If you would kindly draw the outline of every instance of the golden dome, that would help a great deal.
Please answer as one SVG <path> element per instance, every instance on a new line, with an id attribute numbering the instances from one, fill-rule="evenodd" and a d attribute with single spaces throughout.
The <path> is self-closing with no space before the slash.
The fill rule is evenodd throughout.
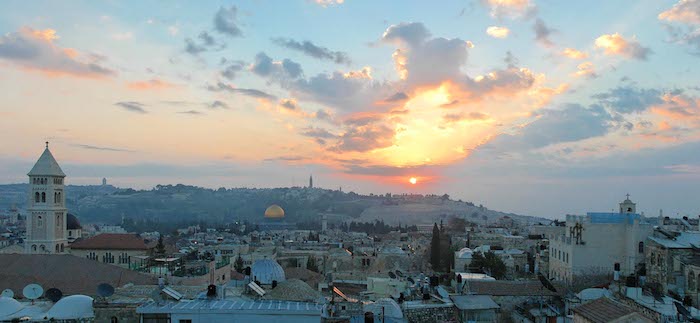
<path id="1" fill-rule="evenodd" d="M 279 206 L 275 204 L 273 204 L 267 208 L 264 214 L 265 219 L 266 218 L 274 218 L 272 219 L 280 218 L 284 218 L 285 214 L 283 209 Z"/>

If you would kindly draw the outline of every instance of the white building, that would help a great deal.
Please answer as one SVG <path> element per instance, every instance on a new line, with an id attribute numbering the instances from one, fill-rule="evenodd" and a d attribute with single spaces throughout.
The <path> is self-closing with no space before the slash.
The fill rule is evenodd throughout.
<path id="1" fill-rule="evenodd" d="M 27 237 L 25 241 L 25 253 L 39 254 L 54 253 L 64 253 L 68 244 L 67 235 L 67 211 L 65 205 L 64 183 L 65 175 L 49 150 L 47 141 L 44 151 L 34 166 L 28 174 L 30 186 L 26 225 L 27 231 Z"/>
<path id="2" fill-rule="evenodd" d="M 549 242 L 549 274 L 550 278 L 571 284 L 576 276 L 607 274 L 613 273 L 615 264 L 619 262 L 622 275 L 634 272 L 638 264 L 644 261 L 644 241 L 652 233 L 653 227 L 644 217 L 636 213 L 636 204 L 628 198 L 620 204 L 619 213 L 588 213 L 584 215 L 566 215 L 566 226 L 563 234 L 553 235 Z"/>

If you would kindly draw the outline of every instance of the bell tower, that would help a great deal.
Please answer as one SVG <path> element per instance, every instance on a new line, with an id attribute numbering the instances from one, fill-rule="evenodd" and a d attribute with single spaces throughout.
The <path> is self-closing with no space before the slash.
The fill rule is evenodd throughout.
<path id="1" fill-rule="evenodd" d="M 631 194 L 627 194 L 626 196 L 626 200 L 625 200 L 621 203 L 620 204 L 620 214 L 636 214 L 636 203 L 634 203 L 629 199 L 630 195 Z"/>
<path id="2" fill-rule="evenodd" d="M 49 254 L 64 253 L 67 246 L 66 227 L 66 221 L 67 210 L 65 206 L 64 180 L 66 176 L 51 153 L 46 141 L 46 148 L 34 166 L 28 174 L 30 187 L 29 191 L 26 226 L 25 253 L 32 254 Z"/>

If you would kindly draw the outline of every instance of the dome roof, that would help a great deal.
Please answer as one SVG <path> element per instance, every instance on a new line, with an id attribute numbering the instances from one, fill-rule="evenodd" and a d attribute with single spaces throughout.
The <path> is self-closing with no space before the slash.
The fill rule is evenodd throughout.
<path id="1" fill-rule="evenodd" d="M 473 251 L 469 248 L 463 248 L 456 252 L 457 256 L 457 258 L 462 259 L 471 259 L 473 254 Z"/>
<path id="2" fill-rule="evenodd" d="M 66 218 L 67 224 L 67 230 L 73 230 L 82 229 L 82 227 L 77 217 L 73 214 L 72 213 L 68 213 Z"/>
<path id="3" fill-rule="evenodd" d="M 272 281 L 282 282 L 286 280 L 285 273 L 283 269 L 275 260 L 269 259 L 261 259 L 254 262 L 251 268 L 251 274 L 253 279 L 258 281 L 263 284 L 272 284 Z"/>
<path id="4" fill-rule="evenodd" d="M 93 298 L 83 295 L 71 295 L 61 299 L 47 312 L 47 316 L 49 319 L 64 320 L 90 318 L 94 318 L 93 303 Z"/>
<path id="5" fill-rule="evenodd" d="M 376 316 L 381 315 L 383 312 L 386 317 L 395 318 L 403 318 L 403 314 L 400 306 L 393 299 L 389 298 L 379 298 L 376 302 L 364 305 L 364 312 L 372 312 Z"/>
<path id="6" fill-rule="evenodd" d="M 279 206 L 275 204 L 273 204 L 266 209 L 264 215 L 265 218 L 274 218 L 272 219 L 279 218 L 284 218 L 285 214 L 284 210 Z"/>
<path id="7" fill-rule="evenodd" d="M 24 308 L 22 304 L 13 298 L 9 297 L 0 296 L 0 318 L 5 318 L 13 314 L 18 312 Z"/>

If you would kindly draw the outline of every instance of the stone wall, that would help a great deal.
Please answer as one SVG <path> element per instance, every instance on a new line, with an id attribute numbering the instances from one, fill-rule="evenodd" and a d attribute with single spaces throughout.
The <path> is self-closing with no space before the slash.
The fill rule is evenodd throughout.
<path id="1" fill-rule="evenodd" d="M 458 315 L 456 308 L 453 306 L 445 306 L 441 307 L 431 307 L 409 308 L 404 308 L 403 311 L 404 317 L 410 322 L 436 322 L 434 323 L 449 321 L 457 321 Z"/>

